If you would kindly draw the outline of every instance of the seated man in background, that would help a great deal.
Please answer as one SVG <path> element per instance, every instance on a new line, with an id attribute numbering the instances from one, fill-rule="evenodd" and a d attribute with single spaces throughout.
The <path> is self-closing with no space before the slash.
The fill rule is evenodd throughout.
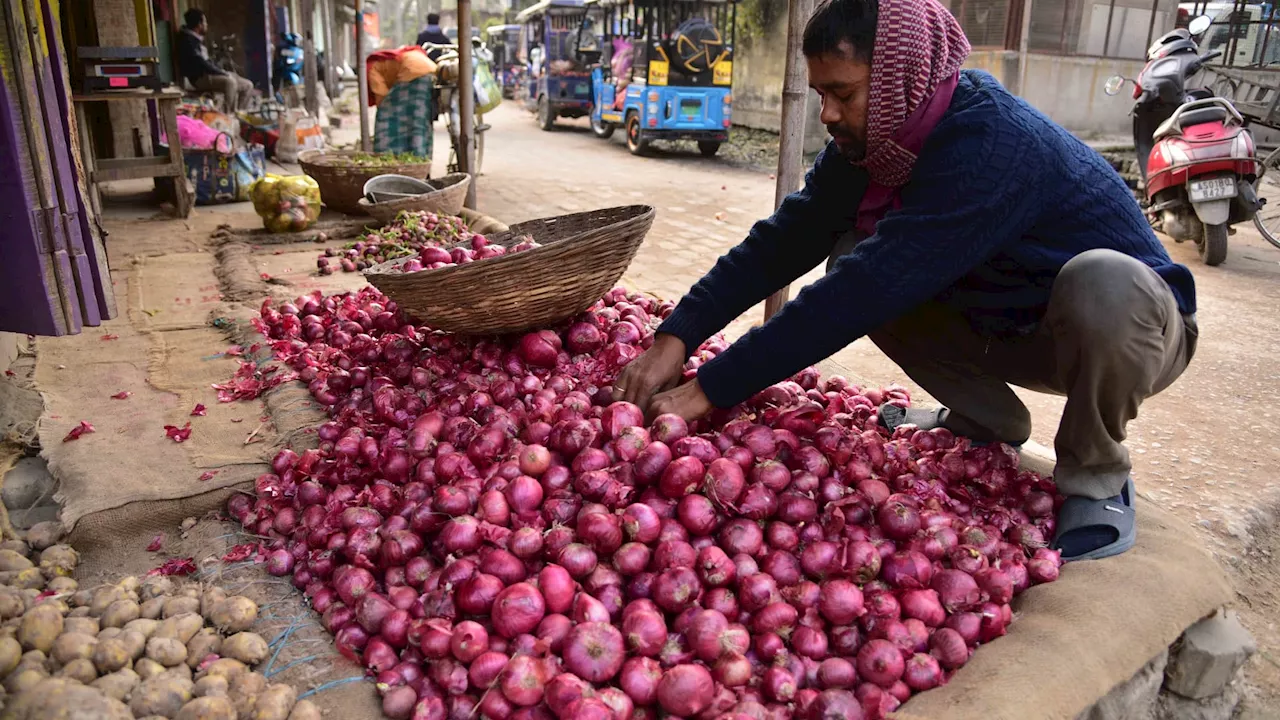
<path id="1" fill-rule="evenodd" d="M 420 46 L 427 42 L 436 45 L 449 45 L 453 44 L 449 37 L 445 34 L 440 26 L 440 15 L 431 12 L 427 17 L 427 26 L 417 35 L 416 44 Z M 428 50 L 428 57 L 433 61 L 437 61 L 443 51 L 438 49 Z"/>
<path id="2" fill-rule="evenodd" d="M 253 87 L 251 82 L 219 67 L 209 60 L 207 49 L 204 42 L 204 36 L 207 31 L 207 21 L 204 11 L 194 8 L 187 11 L 184 16 L 185 24 L 178 35 L 178 62 L 180 72 L 196 90 L 217 92 L 223 94 L 227 113 L 233 114 L 245 104 Z"/>

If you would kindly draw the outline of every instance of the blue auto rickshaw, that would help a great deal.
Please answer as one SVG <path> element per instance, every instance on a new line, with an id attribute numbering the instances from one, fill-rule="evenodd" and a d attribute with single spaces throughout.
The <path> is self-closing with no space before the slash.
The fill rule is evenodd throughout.
<path id="1" fill-rule="evenodd" d="M 528 67 L 517 93 L 517 98 L 527 109 L 536 113 L 539 126 L 544 130 L 550 130 L 558 117 L 578 118 L 589 115 L 592 107 L 592 85 L 589 67 L 600 61 L 599 38 L 590 32 L 582 32 L 586 11 L 583 0 L 543 0 L 517 14 L 516 21 L 522 28 L 520 39 L 520 57 Z"/>
<path id="2" fill-rule="evenodd" d="M 517 59 L 521 28 L 520 25 L 510 24 L 487 27 L 487 45 L 493 54 L 493 71 L 502 88 L 503 98 L 514 99 L 516 86 L 523 73 L 523 66 Z"/>
<path id="3" fill-rule="evenodd" d="M 654 140 L 693 140 L 703 156 L 712 157 L 727 139 L 732 121 L 732 78 L 736 12 L 736 0 L 586 0 L 587 20 L 603 29 L 602 58 L 592 69 L 593 109 L 590 117 L 593 134 L 607 140 L 619 126 L 624 128 L 628 151 L 642 156 Z"/>

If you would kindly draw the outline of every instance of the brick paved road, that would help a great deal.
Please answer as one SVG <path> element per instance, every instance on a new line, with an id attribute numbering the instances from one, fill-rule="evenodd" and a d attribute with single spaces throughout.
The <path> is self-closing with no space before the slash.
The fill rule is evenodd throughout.
<path id="1" fill-rule="evenodd" d="M 1279 487 L 1272 469 L 1279 464 L 1280 374 L 1275 358 L 1280 347 L 1280 252 L 1264 244 L 1250 228 L 1233 237 L 1230 260 L 1218 269 L 1201 265 L 1192 246 L 1169 244 L 1170 253 L 1195 271 L 1199 283 L 1202 344 L 1189 372 L 1170 390 L 1144 405 L 1141 417 L 1130 426 L 1130 441 L 1141 491 L 1199 525 L 1220 552 L 1236 553 L 1246 539 L 1250 512 L 1272 504 Z M 639 159 L 628 154 L 619 136 L 606 143 L 591 136 L 584 122 L 565 122 L 548 134 L 537 129 L 532 119 L 508 104 L 486 118 L 491 124 L 479 189 L 480 209 L 508 222 L 617 204 L 644 202 L 658 207 L 658 220 L 625 279 L 630 285 L 676 299 L 726 251 L 742 239 L 752 222 L 771 211 L 774 183 L 767 174 L 733 167 L 686 152 Z M 900 370 L 864 339 L 837 354 L 827 365 L 855 379 L 872 383 L 906 382 Z M 1050 446 L 1063 403 L 1059 398 L 1022 392 L 1036 422 L 1033 440 Z M 729 334 L 735 337 L 761 318 L 758 307 L 730 326 Z M 817 278 L 816 270 L 802 279 L 801 284 Z"/>

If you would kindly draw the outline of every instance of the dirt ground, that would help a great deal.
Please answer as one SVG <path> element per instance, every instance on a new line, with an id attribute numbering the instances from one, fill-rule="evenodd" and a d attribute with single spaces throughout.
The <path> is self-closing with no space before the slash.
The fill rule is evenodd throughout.
<path id="1" fill-rule="evenodd" d="M 1269 717 L 1263 709 L 1280 707 L 1280 536 L 1272 529 L 1279 485 L 1273 471 L 1280 459 L 1277 425 L 1280 372 L 1272 362 L 1280 336 L 1280 318 L 1272 309 L 1280 298 L 1280 253 L 1247 228 L 1232 237 L 1231 255 L 1224 266 L 1209 269 L 1199 262 L 1193 247 L 1166 243 L 1175 258 L 1191 267 L 1197 278 L 1201 335 L 1197 356 L 1184 377 L 1163 394 L 1147 403 L 1129 431 L 1139 492 L 1193 525 L 1207 548 L 1231 572 L 1242 614 L 1261 647 L 1248 672 L 1257 689 L 1250 705 L 1255 718 Z M 623 282 L 629 286 L 676 299 L 773 207 L 774 180 L 757 166 L 766 155 L 753 135 L 722 159 L 701 159 L 692 147 L 658 148 L 653 158 L 631 157 L 618 136 L 606 143 L 591 136 L 584 121 L 562 122 L 551 133 L 538 130 L 531 117 L 508 104 L 485 118 L 490 124 L 478 188 L 479 210 L 507 223 L 612 205 L 647 203 L 659 208 L 654 227 Z M 207 254 L 215 269 L 223 261 L 209 235 L 221 222 L 249 228 L 257 222 L 248 204 L 197 209 L 189 220 L 170 220 L 132 183 L 107 194 L 108 247 L 114 270 L 128 271 L 141 259 L 181 253 Z M 254 246 L 243 260 L 262 278 L 246 292 L 274 292 L 288 298 L 317 287 L 331 293 L 360 285 L 359 276 L 339 274 L 320 279 L 313 272 L 318 245 Z M 155 518 L 154 526 L 136 529 L 142 547 L 157 531 L 176 539 L 168 549 L 201 558 L 221 553 L 232 530 L 197 512 L 202 521 L 183 539 L 176 528 L 183 514 Z M 824 368 L 873 385 L 906 381 L 900 370 L 864 339 L 829 359 Z M 135 549 L 105 546 L 86 551 L 86 567 L 143 572 L 160 558 Z M 1062 403 L 1060 398 L 1022 393 L 1035 421 L 1034 441 L 1050 447 Z M 137 324 L 144 333 L 164 331 L 145 327 L 151 310 L 182 310 L 180 296 L 133 308 L 110 324 Z M 265 442 L 244 446 L 242 461 L 249 464 L 269 457 L 280 438 L 272 434 Z M 233 299 L 222 274 L 203 323 Z M 757 306 L 733 323 L 727 332 L 735 337 L 760 320 L 762 309 Z M 443 174 L 448 139 L 436 133 L 436 175 Z M 314 685 L 340 674 L 335 665 L 300 682 Z M 92 411 L 107 415 L 119 408 L 104 398 Z M 140 453 L 147 443 L 169 442 L 161 435 L 138 440 Z M 298 604 L 297 592 L 267 584 L 265 589 L 280 590 Z M 225 351 L 228 341 L 209 345 L 209 355 Z M 792 293 L 818 276 L 812 272 L 799 280 Z M 192 278 L 190 292 L 198 295 L 202 279 Z M 927 395 L 913 387 L 913 399 L 929 402 Z M 350 119 L 338 142 L 351 139 Z M 190 471 L 179 462 L 171 470 L 176 475 Z M 207 385 L 187 388 L 213 396 Z M 123 301 L 128 278 L 116 289 Z M 71 338 L 40 342 L 74 343 Z"/>

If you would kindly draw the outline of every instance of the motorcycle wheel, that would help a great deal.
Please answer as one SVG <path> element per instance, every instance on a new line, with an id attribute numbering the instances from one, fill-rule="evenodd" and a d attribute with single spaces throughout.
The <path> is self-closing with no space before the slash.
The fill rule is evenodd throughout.
<path id="1" fill-rule="evenodd" d="M 1219 266 L 1227 258 L 1228 238 L 1228 225 L 1224 224 L 1212 225 L 1205 224 L 1204 229 L 1204 235 L 1197 244 L 1201 258 L 1207 266 Z"/>

